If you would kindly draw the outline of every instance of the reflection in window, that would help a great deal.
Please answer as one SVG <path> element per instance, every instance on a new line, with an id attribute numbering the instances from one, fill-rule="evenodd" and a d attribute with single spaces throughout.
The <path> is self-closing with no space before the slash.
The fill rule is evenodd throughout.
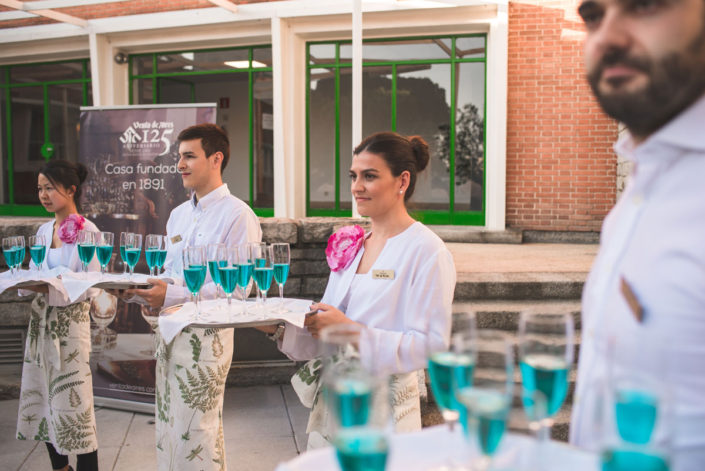
<path id="1" fill-rule="evenodd" d="M 0 67 L 0 74 L 5 78 L 5 71 L 9 69 L 9 81 L 3 82 L 0 91 L 3 100 L 0 109 L 3 125 L 0 147 L 3 161 L 0 200 L 2 204 L 38 205 L 36 190 L 36 174 L 48 159 L 78 160 L 78 126 L 81 106 L 91 104 L 89 65 L 87 59 L 61 62 Z M 6 102 L 6 90 L 9 91 L 9 111 Z M 12 144 L 10 148 L 8 141 L 10 137 Z"/>
<path id="2" fill-rule="evenodd" d="M 439 129 L 448 123 L 450 114 L 450 66 L 445 64 L 398 66 L 397 102 L 397 132 L 406 135 L 420 135 L 429 145 L 430 161 L 425 171 L 419 175 L 412 200 L 414 210 L 428 209 L 448 211 L 449 207 L 449 178 L 446 165 L 439 157 L 438 143 L 435 137 Z"/>
<path id="3" fill-rule="evenodd" d="M 459 66 L 458 77 L 458 96 L 456 110 L 455 137 L 455 209 L 462 211 L 479 211 L 483 210 L 484 166 L 484 63 L 464 63 Z"/>
<path id="4" fill-rule="evenodd" d="M 485 34 L 449 37 L 368 40 L 363 42 L 363 137 L 381 130 L 392 130 L 404 135 L 419 135 L 429 143 L 430 159 L 428 167 L 419 177 L 410 207 L 419 216 L 437 224 L 458 223 L 484 224 L 484 154 Z M 309 129 L 308 142 L 309 183 L 308 206 L 309 215 L 347 215 L 352 207 L 347 175 L 354 143 L 351 139 L 351 45 L 349 41 L 309 44 L 308 68 L 310 88 L 308 106 Z"/>
<path id="5" fill-rule="evenodd" d="M 310 207 L 318 209 L 336 209 L 336 199 L 335 194 L 336 184 L 335 180 L 336 166 L 336 110 L 335 75 L 315 80 L 311 80 L 309 94 L 309 136 L 308 140 L 309 164 L 309 201 Z"/>
<path id="6" fill-rule="evenodd" d="M 226 50 L 212 50 L 149 54 L 132 58 L 132 103 L 217 103 L 217 124 L 225 128 L 230 142 L 230 159 L 223 173 L 223 181 L 228 184 L 230 192 L 256 209 L 265 209 L 264 215 L 272 214 L 274 189 L 273 172 L 273 124 L 272 75 L 271 68 L 272 58 L 270 46 L 255 46 Z M 149 70 L 149 78 L 137 78 L 139 71 L 135 69 L 138 57 L 145 64 L 154 59 L 157 64 L 156 72 Z M 156 96 L 152 90 L 152 83 L 156 84 Z"/>
<path id="7" fill-rule="evenodd" d="M 446 42 L 439 39 L 411 39 L 389 42 L 367 42 L 363 43 L 363 62 L 418 60 L 449 59 L 451 53 L 451 49 Z M 352 46 L 349 44 L 343 44 L 340 48 L 340 54 L 341 62 L 350 62 L 352 59 Z"/>

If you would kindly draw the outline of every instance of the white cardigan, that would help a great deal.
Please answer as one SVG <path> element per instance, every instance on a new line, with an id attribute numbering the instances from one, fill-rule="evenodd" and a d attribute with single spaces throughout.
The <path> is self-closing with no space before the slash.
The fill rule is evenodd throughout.
<path id="1" fill-rule="evenodd" d="M 70 244 L 65 243 L 60 247 L 61 261 L 61 266 L 64 266 L 75 272 L 81 271 L 82 265 L 78 256 L 78 252 L 75 244 Z M 53 229 L 56 220 L 53 219 L 41 225 L 36 234 L 44 236 L 47 254 L 48 255 L 53 239 Z M 64 306 L 70 304 L 68 297 L 64 293 L 49 286 L 48 303 L 52 306 Z M 84 230 L 95 232 L 100 232 L 95 224 L 89 220 L 85 218 Z M 88 271 L 100 271 L 100 266 L 96 256 L 94 256 L 88 267 Z M 32 291 L 20 290 L 19 295 L 25 295 L 33 294 Z M 89 291 L 75 302 L 78 302 L 88 298 Z M 30 260 L 30 268 L 36 268 L 34 262 Z"/>
<path id="2" fill-rule="evenodd" d="M 436 347 L 449 345 L 453 296 L 456 280 L 456 273 L 452 256 L 441 239 L 421 223 L 416 222 L 400 234 L 389 239 L 368 273 L 355 284 L 355 291 L 351 293 L 345 314 L 351 319 L 368 327 L 361 352 L 369 351 L 376 370 L 391 374 L 405 373 L 424 368 L 426 364 L 426 349 L 429 342 Z M 317 341 L 305 330 L 288 325 L 280 346 L 281 351 L 294 360 L 309 360 L 318 354 Z M 364 251 L 364 246 L 347 269 L 331 273 L 322 302 L 340 308 L 348 292 Z M 394 280 L 378 279 L 372 276 L 374 270 L 394 270 Z"/>

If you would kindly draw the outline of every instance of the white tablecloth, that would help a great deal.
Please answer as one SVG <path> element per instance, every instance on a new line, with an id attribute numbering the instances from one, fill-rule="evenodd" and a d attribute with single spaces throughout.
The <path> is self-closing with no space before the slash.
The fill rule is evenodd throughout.
<path id="1" fill-rule="evenodd" d="M 273 324 L 284 321 L 300 328 L 304 326 L 305 315 L 313 301 L 308 300 L 289 298 L 284 298 L 284 307 L 289 310 L 283 314 L 275 311 L 280 305 L 280 299 L 275 297 L 266 300 L 266 311 L 260 311 L 254 301 L 247 301 L 247 313 L 242 313 L 242 301 L 234 299 L 229 307 L 225 299 L 209 300 L 201 301 L 199 305 L 203 315 L 199 318 L 195 318 L 196 310 L 195 304 L 190 302 L 184 304 L 171 314 L 159 316 L 159 331 L 164 341 L 168 344 L 188 325 L 204 326 L 216 328 L 221 327 L 249 327 Z"/>
<path id="2" fill-rule="evenodd" d="M 444 451 L 460 443 L 467 444 L 459 426 L 453 436 L 445 424 L 424 429 L 420 432 L 392 435 L 386 471 L 421 471 L 430 469 L 446 463 Z M 599 458 L 595 454 L 588 453 L 560 442 L 551 441 L 546 443 L 540 457 L 543 471 L 594 471 L 599 469 Z M 492 469 L 513 470 L 528 470 L 532 468 L 537 456 L 537 441 L 527 436 L 510 433 L 504 437 L 494 459 Z M 275 471 L 335 471 L 340 470 L 333 447 L 328 447 L 307 452 L 290 461 L 279 464 Z M 469 465 L 474 457 L 468 444 L 463 451 L 453 454 L 454 461 Z"/>

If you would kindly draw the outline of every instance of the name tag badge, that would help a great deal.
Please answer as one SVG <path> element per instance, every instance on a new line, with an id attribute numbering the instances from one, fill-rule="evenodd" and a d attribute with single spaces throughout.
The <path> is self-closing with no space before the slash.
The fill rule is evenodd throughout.
<path id="1" fill-rule="evenodd" d="M 383 270 L 377 269 L 372 271 L 372 275 L 373 279 L 377 279 L 392 280 L 395 278 L 395 274 L 394 270 L 389 269 Z"/>
<path id="2" fill-rule="evenodd" d="M 176 244 L 182 241 L 182 239 L 180 235 L 176 235 L 176 236 L 171 237 L 171 239 L 170 239 L 172 244 Z"/>

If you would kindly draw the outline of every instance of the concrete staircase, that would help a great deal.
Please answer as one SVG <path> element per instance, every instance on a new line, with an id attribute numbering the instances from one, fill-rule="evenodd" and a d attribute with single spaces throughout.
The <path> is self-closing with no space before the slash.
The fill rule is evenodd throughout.
<path id="1" fill-rule="evenodd" d="M 518 319 L 521 311 L 528 308 L 540 308 L 544 306 L 558 306 L 563 310 L 574 313 L 576 333 L 575 346 L 576 363 L 580 346 L 580 297 L 587 272 L 504 272 L 502 273 L 459 273 L 453 308 L 454 313 L 471 311 L 475 312 L 479 329 L 500 331 L 512 338 L 515 346 L 515 361 L 518 357 L 517 342 Z M 552 438 L 567 441 L 572 399 L 575 384 L 576 372 L 575 366 L 571 371 L 569 379 L 570 383 L 566 402 L 555 418 L 555 424 L 552 430 Z M 521 402 L 521 376 L 517 366 L 515 372 L 515 398 L 509 426 L 512 431 L 529 433 L 528 424 Z M 433 395 L 429 393 L 428 403 L 422 407 L 423 422 L 425 426 L 441 423 L 442 418 L 433 401 Z"/>

